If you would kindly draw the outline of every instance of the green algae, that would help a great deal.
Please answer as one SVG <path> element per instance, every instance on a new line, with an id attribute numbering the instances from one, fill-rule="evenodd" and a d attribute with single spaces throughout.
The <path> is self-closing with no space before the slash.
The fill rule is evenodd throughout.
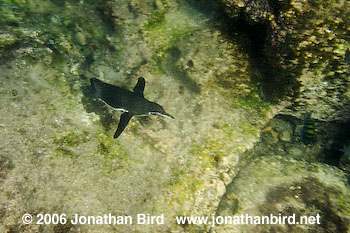
<path id="1" fill-rule="evenodd" d="M 100 133 L 96 135 L 98 142 L 96 156 L 102 157 L 102 163 L 107 172 L 111 173 L 115 167 L 122 168 L 129 162 L 129 156 L 122 146 L 112 138 L 104 133 Z M 82 147 L 91 140 L 90 137 L 91 135 L 87 132 L 71 132 L 63 136 L 57 138 L 52 141 L 56 145 L 56 149 L 57 155 L 61 155 L 75 159 L 79 158 L 79 148 Z M 117 165 L 116 167 L 115 162 Z"/>
<path id="2" fill-rule="evenodd" d="M 144 29 L 147 31 L 155 30 L 160 29 L 165 26 L 166 23 L 165 18 L 165 14 L 166 12 L 157 10 L 159 11 L 152 12 L 154 13 L 149 17 L 147 19 L 146 25 Z"/>
<path id="3" fill-rule="evenodd" d="M 170 186 L 169 188 L 172 192 L 173 196 L 172 197 L 172 201 L 175 201 L 175 203 L 181 205 L 185 204 L 188 200 L 193 198 L 194 193 L 196 193 L 199 189 L 200 191 L 202 187 L 205 183 L 205 181 L 200 179 L 195 179 L 189 174 L 185 174 L 187 175 L 182 176 L 179 181 L 175 184 Z"/>
<path id="4" fill-rule="evenodd" d="M 72 158 L 70 159 L 75 159 L 79 158 L 79 154 L 73 150 L 72 149 L 61 146 L 60 146 L 55 149 L 55 150 L 57 154 L 57 155 Z"/>
<path id="5" fill-rule="evenodd" d="M 334 197 L 336 201 L 337 206 L 339 207 L 339 211 L 343 212 L 345 215 L 350 216 L 350 202 L 348 198 L 344 195 L 339 194 L 337 195 L 332 195 L 330 196 L 334 196 Z"/>
<path id="6" fill-rule="evenodd" d="M 165 184 L 165 188 L 167 189 L 169 194 L 163 197 L 166 204 L 163 208 L 162 212 L 166 213 L 170 210 L 169 216 L 192 216 L 194 211 L 186 208 L 179 208 L 179 206 L 183 206 L 187 205 L 190 199 L 191 202 L 195 200 L 196 193 L 201 192 L 206 186 L 206 180 L 202 179 L 196 174 L 189 173 L 187 174 L 182 174 L 176 177 L 172 177 L 173 181 L 169 184 Z M 173 223 L 169 223 L 174 228 L 178 227 Z M 176 174 L 176 170 L 180 170 L 177 167 L 174 174 Z"/>
<path id="7" fill-rule="evenodd" d="M 262 100 L 259 95 L 256 91 L 253 91 L 249 93 L 249 94 L 237 96 L 234 100 L 233 105 L 236 108 L 248 108 L 254 111 L 255 110 L 261 111 L 262 112 L 266 112 L 270 110 L 272 105 Z"/>
<path id="8" fill-rule="evenodd" d="M 223 148 L 223 144 L 218 140 L 214 140 L 210 138 L 207 138 L 205 143 L 198 145 L 194 145 L 190 152 L 199 162 L 200 160 L 200 168 L 204 170 L 208 168 L 210 168 L 217 167 L 220 162 L 221 162 L 223 158 L 228 156 L 227 152 Z"/>
<path id="9" fill-rule="evenodd" d="M 167 51 L 163 49 L 158 49 L 154 50 L 151 63 L 149 67 L 149 71 L 151 74 L 160 75 L 164 74 L 165 72 L 164 68 L 163 67 L 164 61 L 166 56 L 165 52 Z"/>
<path id="10" fill-rule="evenodd" d="M 129 161 L 129 156 L 122 146 L 111 137 L 103 133 L 97 134 L 97 138 L 99 142 L 98 154 L 106 159 L 106 162 L 112 162 L 113 159 L 118 159 L 119 162 L 126 163 Z"/>
<path id="11" fill-rule="evenodd" d="M 187 16 L 173 10 L 171 11 L 161 11 L 159 10 L 153 13 L 152 16 L 148 17 L 147 22 L 143 28 L 143 32 L 147 37 L 147 39 L 152 47 L 156 51 L 160 49 L 164 52 L 171 47 L 176 46 L 176 43 L 180 41 L 183 38 L 187 37 L 190 33 L 199 28 L 199 27 L 192 19 Z"/>
<path id="12" fill-rule="evenodd" d="M 14 35 L 8 34 L 0 34 L 0 48 L 5 48 L 14 44 L 18 41 L 16 37 Z"/>
<path id="13" fill-rule="evenodd" d="M 54 139 L 54 143 L 60 146 L 64 145 L 67 146 L 76 146 L 80 144 L 80 143 L 84 143 L 88 141 L 88 134 L 87 132 L 83 133 L 70 132 L 68 134 L 58 138 Z"/>

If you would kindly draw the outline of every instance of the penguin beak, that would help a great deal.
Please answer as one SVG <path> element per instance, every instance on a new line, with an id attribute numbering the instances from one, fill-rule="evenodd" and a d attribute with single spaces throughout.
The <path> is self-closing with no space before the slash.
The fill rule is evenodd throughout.
<path id="1" fill-rule="evenodd" d="M 164 113 L 163 116 L 173 119 L 175 119 L 173 116 L 167 113 Z"/>
<path id="2" fill-rule="evenodd" d="M 150 112 L 150 114 L 155 115 L 157 115 L 169 118 L 173 119 L 175 118 L 171 115 L 165 112 L 162 113 L 158 112 Z"/>

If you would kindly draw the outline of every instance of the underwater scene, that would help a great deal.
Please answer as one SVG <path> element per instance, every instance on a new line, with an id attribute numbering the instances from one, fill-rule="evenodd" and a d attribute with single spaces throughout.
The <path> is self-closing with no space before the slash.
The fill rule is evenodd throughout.
<path id="1" fill-rule="evenodd" d="M 62 233 L 89 232 L 154 233 L 158 232 L 187 233 L 305 232 L 350 233 L 350 0 L 48 0 L 0 0 L 0 232 L 47 232 Z"/>

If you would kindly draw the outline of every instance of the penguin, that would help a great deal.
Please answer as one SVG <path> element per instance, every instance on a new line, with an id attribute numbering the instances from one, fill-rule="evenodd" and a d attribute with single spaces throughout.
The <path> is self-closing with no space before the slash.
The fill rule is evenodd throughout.
<path id="1" fill-rule="evenodd" d="M 90 80 L 92 88 L 99 98 L 106 104 L 116 110 L 123 112 L 120 118 L 119 124 L 114 136 L 115 139 L 118 138 L 134 115 L 142 116 L 147 115 L 157 115 L 166 117 L 174 119 L 173 115 L 166 113 L 162 106 L 154 102 L 149 101 L 144 97 L 145 79 L 141 76 L 133 89 L 133 92 L 101 81 L 96 78 L 91 78 Z"/>

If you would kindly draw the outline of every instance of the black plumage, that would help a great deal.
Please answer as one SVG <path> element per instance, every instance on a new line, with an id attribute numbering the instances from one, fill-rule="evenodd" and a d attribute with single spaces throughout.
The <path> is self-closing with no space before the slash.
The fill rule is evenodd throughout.
<path id="1" fill-rule="evenodd" d="M 119 124 L 114 136 L 116 139 L 123 131 L 132 117 L 132 116 L 137 115 L 159 115 L 174 118 L 174 117 L 164 111 L 164 110 L 159 104 L 150 101 L 144 98 L 143 92 L 145 87 L 145 78 L 140 77 L 132 92 L 128 90 L 109 84 L 103 82 L 95 78 L 90 79 L 92 88 L 96 92 L 98 97 L 102 100 L 108 105 L 116 110 L 119 110 L 124 112 L 121 116 Z"/>

